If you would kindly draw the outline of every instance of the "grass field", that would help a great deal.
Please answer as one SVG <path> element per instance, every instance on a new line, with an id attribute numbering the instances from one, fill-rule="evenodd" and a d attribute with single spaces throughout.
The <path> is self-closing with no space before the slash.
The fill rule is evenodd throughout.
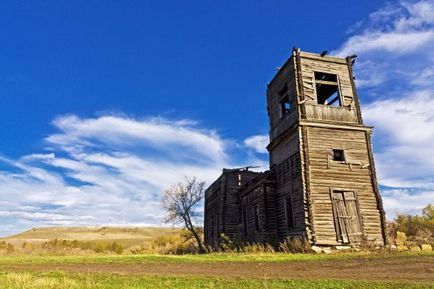
<path id="1" fill-rule="evenodd" d="M 243 254 L 167 255 L 148 254 L 144 255 L 119 255 L 95 254 L 71 256 L 56 256 L 48 254 L 37 256 L 40 251 L 32 251 L 34 255 L 18 250 L 0 257 L 0 289 L 36 289 L 129 288 L 300 288 L 337 288 L 341 289 L 370 288 L 434 288 L 434 252 L 419 252 L 389 253 L 385 252 L 369 253 L 308 254 L 261 253 Z M 34 229 L 6 238 L 0 239 L 18 245 L 24 243 L 41 244 L 49 240 L 58 239 L 88 241 L 117 241 L 127 247 L 150 242 L 161 236 L 167 236 L 179 233 L 177 230 L 160 228 L 96 227 L 60 227 Z"/>
<path id="2" fill-rule="evenodd" d="M 1 289 L 62 289 L 66 288 L 71 289 L 79 289 L 117 288 L 121 289 L 165 288 L 179 289 L 184 288 L 213 288 L 217 289 L 238 288 L 271 288 L 326 289 L 341 289 L 345 288 L 376 289 L 391 288 L 389 289 L 410 288 L 434 288 L 428 284 L 417 284 L 394 282 L 345 281 L 341 280 L 292 280 L 260 278 L 224 278 L 202 277 L 185 277 L 179 276 L 175 277 L 135 276 L 128 276 L 116 274 L 84 274 L 82 273 L 76 274 L 57 272 L 49 273 L 0 273 L 0 282 L 2 285 Z"/>
<path id="3" fill-rule="evenodd" d="M 0 257 L 0 288 L 24 288 L 28 289 L 45 288 L 61 289 L 66 288 L 315 288 L 434 288 L 434 253 L 365 254 L 353 253 L 330 255 L 290 254 L 224 254 L 173 256 L 144 255 L 134 256 L 17 256 Z"/>

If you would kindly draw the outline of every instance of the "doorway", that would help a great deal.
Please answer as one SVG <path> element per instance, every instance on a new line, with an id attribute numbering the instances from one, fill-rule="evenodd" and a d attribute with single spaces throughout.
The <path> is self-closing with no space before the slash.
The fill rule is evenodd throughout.
<path id="1" fill-rule="evenodd" d="M 361 241 L 363 236 L 363 232 L 361 219 L 359 207 L 356 193 L 352 191 L 341 191 L 333 190 L 331 194 L 335 228 L 338 241 L 344 244 L 352 243 L 356 243 Z"/>

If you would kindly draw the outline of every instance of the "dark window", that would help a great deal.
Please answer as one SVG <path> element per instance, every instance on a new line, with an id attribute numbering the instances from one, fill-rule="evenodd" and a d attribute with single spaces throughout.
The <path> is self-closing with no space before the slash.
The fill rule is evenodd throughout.
<path id="1" fill-rule="evenodd" d="M 214 238 L 214 217 L 211 217 L 211 238 Z"/>
<path id="2" fill-rule="evenodd" d="M 319 72 L 315 72 L 315 78 L 317 98 L 318 104 L 328 105 L 330 106 L 341 107 L 341 101 L 339 93 L 339 88 L 338 84 L 337 75 L 333 74 Z"/>
<path id="3" fill-rule="evenodd" d="M 218 239 L 219 237 L 219 228 L 220 230 L 219 225 L 219 219 L 217 216 L 216 223 L 216 233 Z"/>
<path id="4" fill-rule="evenodd" d="M 288 228 L 293 228 L 294 226 L 293 209 L 292 198 L 290 197 L 286 199 L 285 198 L 284 203 L 285 215 Z"/>
<path id="5" fill-rule="evenodd" d="M 285 84 L 284 88 L 279 92 L 279 104 L 280 108 L 281 116 L 282 117 L 288 113 L 289 113 L 291 107 L 290 100 L 288 92 L 288 88 L 286 84 Z"/>
<path id="6" fill-rule="evenodd" d="M 243 230 L 244 236 L 247 236 L 248 232 L 247 227 L 247 215 L 246 211 L 243 211 Z"/>
<path id="7" fill-rule="evenodd" d="M 333 160 L 336 161 L 345 161 L 345 157 L 344 150 L 337 149 L 333 149 Z"/>
<path id="8" fill-rule="evenodd" d="M 259 212 L 258 207 L 254 207 L 254 214 L 255 230 L 258 231 L 259 231 Z"/>

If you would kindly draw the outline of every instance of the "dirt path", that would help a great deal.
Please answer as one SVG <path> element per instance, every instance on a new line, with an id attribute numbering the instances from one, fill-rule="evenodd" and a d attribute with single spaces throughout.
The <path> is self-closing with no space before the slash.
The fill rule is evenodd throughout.
<path id="1" fill-rule="evenodd" d="M 42 272 L 53 271 L 107 273 L 131 274 L 140 275 L 176 275 L 199 276 L 267 278 L 314 279 L 348 279 L 390 281 L 434 282 L 434 257 L 430 256 L 423 257 L 359 259 L 319 261 L 304 261 L 273 263 L 231 262 L 201 263 L 159 263 L 137 264 L 81 264 L 59 265 L 0 265 L 0 271 L 35 271 Z"/>

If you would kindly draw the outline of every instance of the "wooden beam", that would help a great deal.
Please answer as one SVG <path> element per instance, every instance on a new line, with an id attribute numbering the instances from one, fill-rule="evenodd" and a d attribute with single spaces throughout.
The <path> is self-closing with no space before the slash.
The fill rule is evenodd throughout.
<path id="1" fill-rule="evenodd" d="M 302 120 L 298 122 L 300 126 L 309 126 L 316 127 L 331 128 L 347 130 L 351 130 L 364 131 L 371 132 L 373 128 L 374 127 L 362 126 L 356 126 L 346 125 L 332 124 L 324 122 L 318 121 L 313 122 L 304 120 Z"/>
<path id="2" fill-rule="evenodd" d="M 321 85 L 327 85 L 338 86 L 338 82 L 332 81 L 319 80 L 315 80 L 315 83 Z"/>

